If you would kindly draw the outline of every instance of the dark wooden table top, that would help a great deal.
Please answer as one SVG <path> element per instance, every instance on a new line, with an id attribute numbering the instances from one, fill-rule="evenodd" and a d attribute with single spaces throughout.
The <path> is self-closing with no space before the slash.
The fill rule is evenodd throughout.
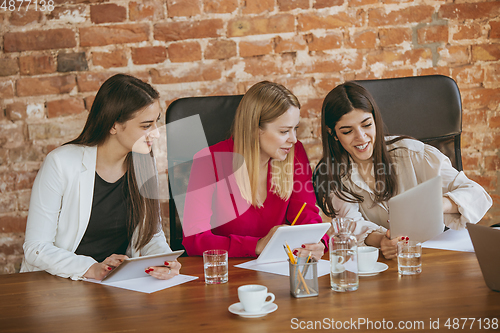
<path id="1" fill-rule="evenodd" d="M 474 253 L 427 249 L 423 249 L 423 272 L 416 276 L 398 276 L 396 260 L 379 259 L 389 265 L 389 269 L 373 277 L 360 277 L 360 286 L 356 292 L 338 293 L 330 290 L 330 276 L 319 277 L 319 297 L 296 299 L 290 295 L 288 277 L 232 267 L 249 259 L 234 258 L 229 261 L 229 282 L 221 285 L 205 285 L 203 277 L 203 266 L 201 257 L 190 257 L 180 258 L 183 274 L 198 276 L 197 280 L 151 294 L 147 294 L 91 283 L 60 278 L 41 272 L 0 275 L 0 332 L 279 332 L 296 331 L 302 328 L 329 330 L 343 324 L 343 331 L 386 331 L 392 326 L 394 332 L 483 331 L 499 331 L 500 305 L 500 293 L 491 291 L 485 284 Z M 278 310 L 264 317 L 252 319 L 242 318 L 229 312 L 228 307 L 238 301 L 237 288 L 244 284 L 264 284 L 275 294 Z"/>

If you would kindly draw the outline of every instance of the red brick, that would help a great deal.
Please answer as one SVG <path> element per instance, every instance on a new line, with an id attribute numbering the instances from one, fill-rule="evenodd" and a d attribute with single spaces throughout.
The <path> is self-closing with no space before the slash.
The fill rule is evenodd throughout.
<path id="1" fill-rule="evenodd" d="M 76 86 L 75 75 L 65 75 L 63 76 L 40 77 L 34 78 L 21 78 L 17 80 L 16 85 L 17 96 L 21 97 L 28 96 L 44 95 L 55 94 L 61 94 L 68 93 Z"/>
<path id="2" fill-rule="evenodd" d="M 75 32 L 69 29 L 53 29 L 49 30 L 39 30 L 23 32 L 9 32 L 4 34 L 4 52 L 16 52 L 38 50 L 72 48 L 76 46 L 76 41 Z"/>
<path id="3" fill-rule="evenodd" d="M 500 80 L 500 64 L 498 63 L 491 63 L 484 67 L 486 71 L 485 78 L 485 83 L 497 84 Z"/>
<path id="4" fill-rule="evenodd" d="M 191 62 L 201 60 L 202 57 L 201 52 L 201 45 L 197 42 L 179 42 L 170 44 L 167 50 L 169 58 L 171 62 Z"/>
<path id="5" fill-rule="evenodd" d="M 238 37 L 252 35 L 269 34 L 274 33 L 293 32 L 295 29 L 294 24 L 294 15 L 284 14 L 282 15 L 277 15 L 269 17 L 243 17 L 231 20 L 228 23 L 227 35 L 230 37 Z"/>
<path id="6" fill-rule="evenodd" d="M 418 49 L 398 52 L 394 51 L 389 51 L 385 50 L 372 52 L 366 56 L 366 64 L 371 65 L 376 63 L 389 64 L 393 64 L 393 66 L 395 62 L 401 63 L 401 65 L 414 65 L 423 60 L 432 60 L 432 54 L 430 50 L 426 48 Z"/>
<path id="7" fill-rule="evenodd" d="M 485 170 L 490 171 L 496 171 L 500 170 L 500 157 L 496 155 L 494 156 L 485 156 Z"/>
<path id="8" fill-rule="evenodd" d="M 196 15 L 201 14 L 201 0 L 167 0 L 167 11 L 168 17 L 187 16 L 192 16 Z"/>
<path id="9" fill-rule="evenodd" d="M 91 46 L 100 46 L 114 44 L 133 43 L 147 41 L 149 37 L 149 24 L 117 24 L 119 25 L 101 26 L 97 26 L 81 28 L 79 29 L 80 33 L 80 46 L 84 47 Z"/>
<path id="10" fill-rule="evenodd" d="M 306 101 L 307 102 L 302 103 L 300 111 L 300 114 L 302 118 L 316 118 L 321 117 L 321 110 L 322 108 L 323 98 L 311 98 Z M 335 86 L 329 88 L 328 92 L 334 88 Z"/>
<path id="11" fill-rule="evenodd" d="M 314 0 L 313 4 L 313 8 L 316 9 L 327 8 L 335 6 L 339 6 L 343 5 L 344 1 L 345 0 Z M 354 5 L 350 5 L 351 8 Z M 379 1 L 377 0 L 371 0 L 374 1 Z"/>
<path id="12" fill-rule="evenodd" d="M 210 40 L 205 50 L 204 57 L 206 59 L 227 59 L 236 56 L 236 43 L 232 40 Z"/>
<path id="13" fill-rule="evenodd" d="M 238 1 L 236 0 L 204 0 L 204 12 L 209 13 L 231 13 L 235 11 L 238 7 Z"/>
<path id="14" fill-rule="evenodd" d="M 413 70 L 411 69 L 389 69 L 384 71 L 382 78 L 386 79 L 387 78 L 395 78 L 408 77 L 413 76 Z"/>
<path id="15" fill-rule="evenodd" d="M 336 73 L 351 70 L 358 70 L 362 68 L 363 62 L 363 55 L 359 53 L 348 53 L 331 55 L 327 55 L 318 53 L 317 55 L 311 56 L 309 60 L 299 64 L 295 67 L 298 73 Z"/>
<path id="16" fill-rule="evenodd" d="M 375 48 L 376 44 L 377 35 L 375 32 L 371 31 L 362 31 L 354 34 L 349 42 L 349 44 L 352 48 L 361 49 L 371 49 Z"/>
<path id="17" fill-rule="evenodd" d="M 322 78 L 316 78 L 314 84 L 316 88 L 318 97 L 319 96 L 324 96 L 334 88 L 342 82 L 340 78 L 332 77 L 326 77 Z"/>
<path id="18" fill-rule="evenodd" d="M 27 118 L 27 114 L 26 109 L 27 107 L 25 103 L 21 102 L 15 102 L 6 106 L 6 115 L 8 120 L 14 121 L 19 120 L 23 120 Z"/>
<path id="19" fill-rule="evenodd" d="M 13 81 L 5 79 L 0 79 L 0 99 L 3 99 L 15 97 L 14 96 Z"/>
<path id="20" fill-rule="evenodd" d="M 26 125 L 22 122 L 16 122 L 14 123 L 10 122 L 0 124 L 0 146 L 5 149 L 10 149 L 18 147 L 25 145 L 25 129 Z"/>
<path id="21" fill-rule="evenodd" d="M 159 71 L 155 69 L 151 69 L 151 78 L 153 84 L 171 84 L 187 82 L 208 81 L 212 81 L 219 80 L 222 76 L 222 68 L 219 63 L 199 64 L 186 64 L 185 67 L 179 68 L 178 64 L 171 68 L 166 68 Z"/>
<path id="22" fill-rule="evenodd" d="M 472 45 L 472 61 L 476 62 L 477 61 L 496 61 L 500 60 L 500 44 L 485 44 L 481 45 Z"/>
<path id="23" fill-rule="evenodd" d="M 435 25 L 431 26 L 428 26 L 418 29 L 418 44 L 429 44 L 438 42 L 442 42 L 447 43 L 448 41 L 448 27 L 443 25 Z"/>
<path id="24" fill-rule="evenodd" d="M 498 150 L 498 147 L 500 147 L 500 133 L 490 133 L 489 135 L 485 137 L 483 141 L 483 145 L 482 149 L 485 150 Z"/>
<path id="25" fill-rule="evenodd" d="M 465 110 L 463 113 L 462 123 L 464 127 L 469 128 L 473 128 L 478 125 L 486 124 L 487 122 L 487 114 L 485 110 L 481 110 L 469 111 Z"/>
<path id="26" fill-rule="evenodd" d="M 154 22 L 165 19 L 164 11 L 163 2 L 156 1 L 152 1 L 130 2 L 129 5 L 129 17 L 130 21 L 150 20 Z"/>
<path id="27" fill-rule="evenodd" d="M 479 166 L 479 157 L 477 156 L 470 156 L 462 154 L 462 159 L 463 169 L 466 170 L 477 170 Z"/>
<path id="28" fill-rule="evenodd" d="M 500 101 L 500 88 L 493 89 L 479 88 L 475 88 L 471 89 L 461 89 L 462 100 L 464 108 L 473 109 L 478 109 L 487 108 L 496 109 Z"/>
<path id="29" fill-rule="evenodd" d="M 349 7 L 363 6 L 366 5 L 375 4 L 379 2 L 379 0 L 348 0 Z M 338 3 L 340 1 L 336 0 L 334 2 L 334 3 Z M 397 0 L 400 2 L 402 2 L 402 0 Z M 327 2 L 329 1 L 327 0 L 323 0 Z M 340 5 L 342 5 L 343 1 L 342 2 Z"/>
<path id="30" fill-rule="evenodd" d="M 395 10 L 387 12 L 385 8 L 377 8 L 370 10 L 368 15 L 369 19 L 368 25 L 376 27 L 386 25 L 401 25 L 411 23 L 417 23 L 432 22 L 432 15 L 434 12 L 434 6 L 418 5 L 415 6 L 407 7 L 399 10 Z"/>
<path id="31" fill-rule="evenodd" d="M 245 14 L 258 14 L 262 13 L 266 11 L 271 12 L 274 10 L 275 0 L 253 0 L 251 1 L 244 1 L 243 4 L 242 13 Z"/>
<path id="32" fill-rule="evenodd" d="M 43 16 L 42 12 L 41 11 L 29 10 L 25 10 L 26 6 L 23 6 L 23 9 L 13 11 L 9 19 L 9 23 L 12 25 L 17 26 L 25 26 L 32 23 L 40 23 Z"/>
<path id="33" fill-rule="evenodd" d="M 72 23 L 76 20 L 82 22 L 86 20 L 87 12 L 87 7 L 84 5 L 67 6 L 66 4 L 62 6 L 55 6 L 54 10 L 46 14 L 47 20 L 57 20 L 68 21 Z"/>
<path id="34" fill-rule="evenodd" d="M 35 75 L 53 73 L 55 72 L 57 68 L 53 56 L 49 55 L 30 55 L 26 56 L 22 56 L 19 58 L 20 66 L 20 71 L 22 75 Z"/>
<path id="35" fill-rule="evenodd" d="M 309 7 L 309 0 L 277 0 L 278 7 L 281 12 L 286 11 L 288 11 L 296 9 L 308 9 Z"/>
<path id="36" fill-rule="evenodd" d="M 0 214 L 11 213 L 12 213 L 17 210 L 17 197 L 15 193 L 7 193 L 0 197 Z"/>
<path id="37" fill-rule="evenodd" d="M 50 101 L 46 103 L 48 116 L 50 118 L 70 115 L 73 114 L 78 114 L 85 111 L 85 107 L 83 99 L 79 98 L 68 98 L 66 99 L 56 100 Z"/>
<path id="38" fill-rule="evenodd" d="M 85 108 L 90 111 L 93 103 L 95 99 L 95 95 L 93 96 L 89 96 L 84 98 Z"/>
<path id="39" fill-rule="evenodd" d="M 2 231 L 2 233 L 13 233 L 15 232 L 24 233 L 26 229 L 27 216 L 10 214 L 10 215 L 1 216 L 0 219 L 0 231 Z"/>
<path id="40" fill-rule="evenodd" d="M 490 2 L 466 3 L 461 3 L 457 4 L 451 3 L 441 5 L 439 9 L 439 14 L 441 18 L 462 20 L 469 19 L 477 19 L 496 18 L 500 16 L 500 3 L 497 1 Z"/>
<path id="41" fill-rule="evenodd" d="M 127 16 L 127 11 L 125 7 L 110 3 L 111 4 L 102 4 L 94 5 L 90 6 L 90 16 L 92 23 L 98 24 L 105 23 L 109 23 L 122 22 L 126 20 Z"/>
<path id="42" fill-rule="evenodd" d="M 305 40 L 304 36 L 298 35 L 296 35 L 288 39 L 283 39 L 279 36 L 277 36 L 274 40 L 274 49 L 275 53 L 295 52 L 301 50 L 305 50 L 307 46 L 306 40 Z"/>
<path id="43" fill-rule="evenodd" d="M 450 76 L 450 68 L 448 67 L 432 67 L 430 68 L 426 68 L 418 69 L 418 76 L 433 75 L 441 75 Z"/>
<path id="44" fill-rule="evenodd" d="M 275 56 L 263 56 L 259 57 L 255 57 L 249 58 L 244 59 L 245 66 L 244 71 L 249 74 L 255 77 L 262 76 L 277 74 L 285 74 L 286 70 L 285 70 L 283 65 L 279 58 Z"/>
<path id="45" fill-rule="evenodd" d="M 26 144 L 17 148 L 9 149 L 9 158 L 11 163 L 18 164 L 24 164 L 27 162 L 42 162 L 46 156 L 46 154 L 43 150 L 41 146 L 35 146 L 31 144 Z M 29 204 L 29 197 L 26 203 Z M 23 204 L 21 201 L 19 204 Z"/>
<path id="46" fill-rule="evenodd" d="M 241 57 L 248 57 L 264 55 L 272 53 L 273 49 L 273 44 L 272 40 L 258 40 L 256 41 L 241 41 L 239 44 L 239 53 Z"/>
<path id="47" fill-rule="evenodd" d="M 411 42 L 412 38 L 412 33 L 411 29 L 407 28 L 385 28 L 379 30 L 379 34 L 380 46 L 384 47 L 397 45 L 406 42 Z"/>
<path id="48" fill-rule="evenodd" d="M 0 58 L 0 76 L 9 76 L 17 74 L 19 71 L 19 67 L 17 58 Z"/>
<path id="49" fill-rule="evenodd" d="M 475 39 L 480 38 L 482 34 L 481 29 L 481 25 L 477 23 L 469 23 L 471 24 L 458 25 L 457 28 L 457 32 L 452 35 L 453 40 Z"/>
<path id="50" fill-rule="evenodd" d="M 131 48 L 131 54 L 133 63 L 137 65 L 150 64 L 160 63 L 164 62 L 167 58 L 167 54 L 165 46 L 153 46 L 154 47 Z"/>
<path id="51" fill-rule="evenodd" d="M 483 83 L 484 79 L 484 71 L 481 67 L 475 66 L 466 66 L 464 67 L 452 68 L 452 76 L 459 86 L 463 84 L 479 84 Z"/>
<path id="52" fill-rule="evenodd" d="M 316 29 L 334 29 L 342 27 L 349 27 L 357 25 L 357 21 L 356 16 L 354 12 L 341 12 L 341 13 L 334 15 L 303 14 L 298 14 L 298 27 L 299 31 L 308 31 Z"/>
<path id="53" fill-rule="evenodd" d="M 110 77 L 116 73 L 95 72 L 97 73 L 90 73 L 78 74 L 77 79 L 78 88 L 79 92 L 97 92 L 101 85 Z"/>
<path id="54" fill-rule="evenodd" d="M 176 41 L 197 38 L 221 37 L 224 24 L 221 19 L 208 19 L 210 20 L 194 21 L 172 22 L 155 24 L 154 29 L 154 39 L 162 41 Z"/>
<path id="55" fill-rule="evenodd" d="M 497 39 L 500 38 L 500 21 L 491 21 L 489 22 L 491 29 L 489 34 L 489 38 L 493 39 Z"/>
<path id="56" fill-rule="evenodd" d="M 469 50 L 467 46 L 449 46 L 445 48 L 439 48 L 437 49 L 439 56 L 438 65 L 443 66 L 457 66 L 464 65 L 469 63 Z"/>
<path id="57" fill-rule="evenodd" d="M 109 52 L 92 52 L 92 61 L 95 66 L 101 66 L 104 68 L 123 67 L 127 66 L 128 62 L 126 52 L 122 49 L 116 49 Z"/>
<path id="58" fill-rule="evenodd" d="M 326 35 L 321 37 L 317 37 L 313 34 L 309 34 L 305 36 L 309 51 L 320 51 L 340 48 L 342 45 L 343 36 L 342 33 L 331 32 L 326 34 Z"/>

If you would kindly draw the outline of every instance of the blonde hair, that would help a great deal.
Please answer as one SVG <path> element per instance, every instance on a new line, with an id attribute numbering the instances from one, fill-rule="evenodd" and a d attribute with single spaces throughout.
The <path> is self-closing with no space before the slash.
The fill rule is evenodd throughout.
<path id="1" fill-rule="evenodd" d="M 244 199 L 255 207 L 262 207 L 263 203 L 258 200 L 257 193 L 259 174 L 260 149 L 259 132 L 266 124 L 272 122 L 283 114 L 292 106 L 300 109 L 300 104 L 297 98 L 286 88 L 279 84 L 266 81 L 262 81 L 252 86 L 243 97 L 237 109 L 232 128 L 232 134 L 234 141 L 234 152 L 237 153 L 233 159 L 233 167 L 237 184 Z M 294 160 L 294 147 L 288 154 L 284 161 L 271 160 L 271 191 L 284 200 L 288 200 L 291 195 L 293 188 Z M 242 155 L 244 162 L 240 160 Z"/>

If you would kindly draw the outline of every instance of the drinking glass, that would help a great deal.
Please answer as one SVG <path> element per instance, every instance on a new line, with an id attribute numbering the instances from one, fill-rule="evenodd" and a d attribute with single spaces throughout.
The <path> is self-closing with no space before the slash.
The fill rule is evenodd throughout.
<path id="1" fill-rule="evenodd" d="M 214 249 L 216 250 L 208 250 L 203 252 L 204 269 L 205 281 L 206 284 L 217 284 L 226 283 L 228 280 L 228 254 L 226 250 Z"/>

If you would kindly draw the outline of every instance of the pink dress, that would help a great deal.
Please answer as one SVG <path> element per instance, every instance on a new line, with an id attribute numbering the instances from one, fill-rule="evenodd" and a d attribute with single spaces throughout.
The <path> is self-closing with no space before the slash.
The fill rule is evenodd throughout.
<path id="1" fill-rule="evenodd" d="M 255 251 L 258 240 L 267 235 L 271 228 L 277 225 L 292 223 L 305 201 L 307 203 L 296 224 L 310 224 L 323 222 L 316 206 L 316 199 L 312 184 L 312 173 L 306 153 L 300 141 L 295 144 L 294 173 L 294 189 L 289 199 L 285 201 L 271 191 L 270 186 L 272 164 L 269 162 L 267 182 L 267 197 L 262 207 L 258 208 L 250 205 L 242 198 L 232 173 L 232 160 L 234 143 L 232 139 L 228 139 L 203 150 L 196 155 L 192 165 L 182 221 L 184 234 L 183 245 L 189 255 L 201 255 L 207 249 L 226 249 L 230 257 L 257 257 Z M 324 245 L 328 244 L 328 236 L 324 235 L 323 239 Z"/>

